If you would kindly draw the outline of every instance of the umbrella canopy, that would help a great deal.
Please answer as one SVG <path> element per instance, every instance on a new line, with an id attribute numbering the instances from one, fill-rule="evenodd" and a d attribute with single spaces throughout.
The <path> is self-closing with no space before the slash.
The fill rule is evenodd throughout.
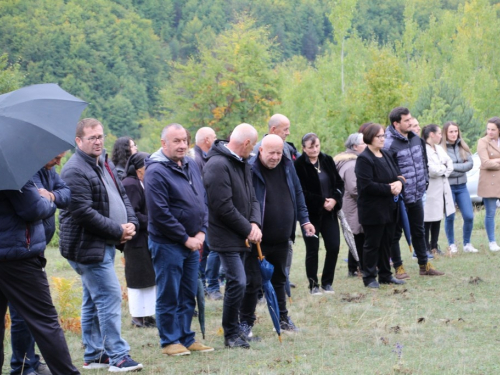
<path id="1" fill-rule="evenodd" d="M 62 152 L 74 147 L 76 125 L 87 103 L 73 96 L 62 89 L 56 84 L 40 84 L 22 88 L 0 96 L 0 168 L 3 177 L 0 181 L 0 190 L 20 190 L 34 174 L 49 161 Z"/>
<path id="2" fill-rule="evenodd" d="M 348 223 L 344 213 L 341 209 L 337 213 L 338 218 L 340 222 L 343 234 L 347 245 L 353 257 L 358 263 L 359 265 L 359 256 L 357 252 L 356 246 L 353 233 Z"/>
<path id="3" fill-rule="evenodd" d="M 410 225 L 409 221 L 405 204 L 402 196 L 401 194 L 393 199 L 397 202 L 398 202 L 399 206 L 400 223 L 402 227 L 405 237 L 409 247 L 410 252 L 413 253 L 411 236 Z"/>
<path id="4" fill-rule="evenodd" d="M 198 318 L 203 339 L 205 339 L 205 300 L 203 284 L 201 278 L 198 278 L 198 280 L 197 297 L 196 295 L 198 310 Z"/>
<path id="5" fill-rule="evenodd" d="M 282 341 L 281 337 L 279 317 L 279 310 L 277 297 L 274 288 L 271 283 L 271 278 L 274 271 L 274 266 L 266 260 L 262 254 L 260 243 L 257 243 L 257 248 L 261 274 L 262 280 L 262 285 L 267 304 L 272 321 L 278 336 L 280 342 Z"/>

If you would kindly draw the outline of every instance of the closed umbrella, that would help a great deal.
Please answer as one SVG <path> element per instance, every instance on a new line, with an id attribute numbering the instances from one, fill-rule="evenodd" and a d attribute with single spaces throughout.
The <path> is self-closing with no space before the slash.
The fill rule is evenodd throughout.
<path id="1" fill-rule="evenodd" d="M 273 324 L 278 336 L 280 343 L 282 342 L 280 326 L 279 317 L 280 316 L 278 302 L 276 294 L 274 288 L 271 283 L 272 275 L 274 271 L 274 266 L 266 260 L 262 253 L 260 243 L 257 243 L 258 259 L 259 259 L 262 282 L 262 286 L 266 300 L 268 308 Z M 249 248 L 248 240 L 246 243 Z"/>
<path id="2" fill-rule="evenodd" d="M 198 284 L 196 300 L 197 300 L 198 312 L 198 318 L 203 339 L 205 339 L 205 302 L 204 289 L 203 284 L 201 278 L 198 278 Z"/>
<path id="3" fill-rule="evenodd" d="M 337 213 L 338 218 L 340 222 L 343 234 L 347 245 L 353 257 L 358 263 L 359 266 L 359 256 L 357 252 L 354 236 L 349 224 L 348 223 L 345 215 L 343 211 L 340 209 Z"/>
<path id="4" fill-rule="evenodd" d="M 20 190 L 34 174 L 49 161 L 62 152 L 74 147 L 76 126 L 82 112 L 87 106 L 86 102 L 73 96 L 62 89 L 56 84 L 40 84 L 22 88 L 12 92 L 0 95 L 0 169 L 2 173 L 2 179 L 0 179 L 0 190 Z"/>
<path id="5" fill-rule="evenodd" d="M 409 247 L 410 252 L 413 253 L 411 236 L 410 225 L 407 212 L 406 207 L 404 203 L 403 196 L 400 194 L 393 199 L 397 202 L 398 202 L 399 206 L 400 223 L 402 227 L 404 234 L 405 237 Z"/>

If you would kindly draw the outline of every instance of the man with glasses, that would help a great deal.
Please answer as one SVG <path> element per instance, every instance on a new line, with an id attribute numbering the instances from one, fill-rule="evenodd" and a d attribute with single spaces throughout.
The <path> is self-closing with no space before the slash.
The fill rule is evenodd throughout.
<path id="1" fill-rule="evenodd" d="M 140 370 L 143 366 L 132 359 L 129 355 L 130 346 L 121 336 L 121 288 L 114 269 L 115 245 L 128 241 L 134 236 L 139 224 L 113 164 L 109 162 L 104 149 L 104 141 L 103 126 L 97 119 L 87 118 L 77 124 L 75 153 L 63 167 L 61 176 L 71 190 L 71 200 L 68 208 L 60 212 L 60 252 L 80 276 L 83 284 L 83 296 L 81 320 L 83 342 L 85 347 L 83 368 L 88 369 L 109 368 L 109 372 L 123 372 Z"/>

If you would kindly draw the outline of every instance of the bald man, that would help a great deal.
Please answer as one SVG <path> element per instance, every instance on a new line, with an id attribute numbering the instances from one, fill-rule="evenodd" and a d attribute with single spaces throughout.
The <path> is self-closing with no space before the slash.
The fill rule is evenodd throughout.
<path id="1" fill-rule="evenodd" d="M 263 224 L 262 231 L 263 236 L 261 245 L 263 253 L 268 261 L 275 267 L 271 281 L 278 299 L 280 327 L 282 331 L 295 332 L 299 330 L 288 315 L 285 288 L 287 277 L 286 265 L 289 247 L 289 239 L 295 240 L 296 221 L 299 221 L 305 236 L 312 236 L 315 232 L 314 226 L 310 222 L 301 186 L 292 162 L 286 158 L 282 158 L 283 152 L 283 140 L 278 135 L 270 134 L 264 138 L 257 154 L 248 162 L 252 167 L 252 179 L 257 199 L 260 205 L 261 219 Z M 245 269 L 247 277 L 247 288 L 240 312 L 240 325 L 242 330 L 248 337 L 252 337 L 251 330 L 255 321 L 255 309 L 257 304 L 258 292 L 262 286 L 259 263 L 257 259 L 257 252 L 253 249 L 252 254 L 245 262 Z"/>
<path id="2" fill-rule="evenodd" d="M 250 348 L 245 336 L 240 334 L 238 315 L 245 291 L 246 285 L 246 278 L 244 266 L 245 260 L 250 253 L 250 249 L 245 246 L 245 241 L 260 242 L 262 237 L 260 207 L 255 195 L 252 183 L 251 170 L 247 160 L 258 139 L 258 134 L 254 127 L 248 124 L 240 124 L 233 131 L 229 142 L 216 140 L 207 156 L 208 160 L 204 168 L 203 178 L 208 197 L 209 219 L 208 238 L 212 251 L 218 252 L 223 266 L 226 272 L 226 283 L 223 307 L 222 326 L 224 330 L 225 346 L 229 348 Z"/>
<path id="3" fill-rule="evenodd" d="M 300 155 L 293 143 L 285 141 L 290 134 L 290 120 L 285 116 L 281 114 L 275 114 L 268 120 L 268 134 L 264 135 L 265 138 L 269 134 L 275 134 L 281 138 L 284 146 L 283 155 L 290 160 L 295 161 Z M 258 152 L 262 142 L 262 140 L 255 145 L 252 155 L 256 155 Z"/>

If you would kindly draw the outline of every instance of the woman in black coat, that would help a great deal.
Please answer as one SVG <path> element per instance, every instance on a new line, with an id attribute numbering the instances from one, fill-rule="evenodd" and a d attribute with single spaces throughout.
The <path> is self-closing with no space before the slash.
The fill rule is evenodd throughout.
<path id="1" fill-rule="evenodd" d="M 140 152 L 131 156 L 126 165 L 126 176 L 122 182 L 139 222 L 140 228 L 136 235 L 131 240 L 126 242 L 124 247 L 125 265 L 125 277 L 128 289 L 129 310 L 132 317 L 132 325 L 139 327 L 156 327 L 155 319 L 151 316 L 155 313 L 156 298 L 155 275 L 150 253 L 148 247 L 148 234 L 147 229 L 148 217 L 145 199 L 143 181 L 145 170 L 144 161 L 150 154 Z"/>
<path id="2" fill-rule="evenodd" d="M 321 289 L 317 278 L 318 264 L 319 240 L 318 236 L 304 237 L 306 248 L 306 272 L 309 282 L 310 293 L 315 296 L 324 293 L 335 293 L 332 287 L 340 244 L 340 232 L 336 212 L 341 208 L 344 189 L 344 184 L 338 173 L 332 157 L 320 152 L 320 141 L 315 133 L 307 133 L 302 140 L 303 153 L 295 162 L 295 168 L 301 184 L 310 220 L 314 226 L 317 234 L 321 234 L 326 249 L 326 253 L 321 282 Z"/>
<path id="3" fill-rule="evenodd" d="M 390 267 L 390 249 L 399 215 L 397 199 L 402 199 L 399 195 L 403 187 L 405 180 L 402 176 L 395 162 L 383 148 L 385 140 L 385 130 L 380 124 L 371 124 L 363 130 L 363 139 L 368 147 L 358 156 L 355 168 L 357 180 L 358 202 L 357 200 L 359 222 L 363 227 L 365 238 L 363 249 L 363 281 L 365 286 L 371 288 L 379 288 L 379 283 L 390 284 L 404 284 L 404 280 L 393 278 Z M 379 282 L 376 281 L 378 275 Z"/>

